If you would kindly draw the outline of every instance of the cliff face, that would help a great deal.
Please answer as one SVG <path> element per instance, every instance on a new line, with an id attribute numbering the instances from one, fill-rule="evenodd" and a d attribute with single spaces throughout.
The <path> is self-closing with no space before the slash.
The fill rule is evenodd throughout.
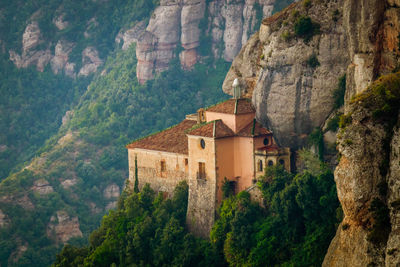
<path id="1" fill-rule="evenodd" d="M 211 55 L 215 58 L 222 58 L 226 61 L 231 62 L 248 39 L 257 29 L 262 18 L 271 15 L 274 8 L 275 0 L 161 0 L 149 20 L 145 19 L 139 22 L 134 22 L 134 26 L 127 30 L 122 30 L 115 38 L 117 45 L 122 43 L 122 48 L 126 49 L 133 43 L 138 44 L 136 53 L 138 58 L 137 73 L 138 80 L 142 83 L 153 78 L 155 74 L 167 69 L 171 59 L 178 56 L 184 68 L 189 69 L 201 59 L 199 50 L 208 50 L 202 54 L 207 57 Z M 82 44 L 75 38 L 73 42 L 63 38 L 57 39 L 59 35 L 74 26 L 76 22 L 67 20 L 61 5 L 57 10 L 51 23 L 56 32 L 55 36 L 47 36 L 48 32 L 44 34 L 40 28 L 38 21 L 41 17 L 41 13 L 37 12 L 32 15 L 28 22 L 22 37 L 22 48 L 20 53 L 13 48 L 8 51 L 9 57 L 18 68 L 25 68 L 29 66 L 36 66 L 37 70 L 42 71 L 50 63 L 53 73 L 64 73 L 72 78 L 77 75 L 86 76 L 96 71 L 103 64 L 103 60 L 99 57 L 96 46 L 104 46 L 103 42 L 98 44 L 91 42 L 91 45 L 81 48 Z M 87 23 L 86 29 L 80 38 L 90 40 L 93 29 L 97 31 L 103 27 L 94 16 Z M 74 49 L 82 51 L 81 62 L 77 61 L 76 54 L 71 61 L 71 53 Z M 109 36 L 110 41 L 115 36 Z"/>
<path id="2" fill-rule="evenodd" d="M 368 89 L 372 82 L 382 75 L 389 73 L 398 67 L 399 43 L 399 28 L 400 2 L 391 0 L 344 0 L 340 1 L 306 1 L 293 4 L 283 12 L 264 20 L 258 33 L 252 36 L 235 59 L 223 85 L 223 91 L 232 94 L 231 84 L 235 78 L 239 78 L 244 91 L 252 100 L 257 109 L 257 117 L 273 131 L 276 138 L 282 145 L 297 148 L 305 144 L 305 139 L 314 127 L 322 127 L 333 110 L 333 99 L 332 94 L 338 83 L 338 78 L 346 74 L 347 79 L 344 110 L 348 124 L 338 135 L 338 148 L 341 155 L 341 160 L 335 172 L 338 196 L 343 208 L 344 218 L 330 247 L 324 262 L 324 266 L 396 266 L 400 263 L 399 259 L 398 212 L 399 203 L 398 188 L 399 167 L 398 157 L 399 137 L 398 124 L 385 120 L 398 117 L 398 106 L 390 111 L 383 120 L 375 120 L 379 110 L 385 106 L 374 91 L 386 82 L 397 96 L 400 89 L 396 83 L 386 81 L 392 79 L 398 81 L 398 76 L 386 78 L 378 82 Z M 299 21 L 310 18 L 312 22 L 307 35 L 298 31 Z M 356 95 L 364 101 L 352 101 Z M 389 103 L 395 100 L 387 96 Z"/>
<path id="3" fill-rule="evenodd" d="M 337 86 L 339 77 L 347 73 L 347 85 L 346 96 L 347 100 L 364 89 L 381 74 L 389 72 L 397 66 L 399 21 L 398 16 L 398 3 L 391 1 L 346 1 L 322 1 L 309 4 L 301 2 L 293 4 L 283 12 L 264 20 L 258 33 L 253 36 L 235 59 L 223 85 L 223 90 L 232 95 L 232 83 L 235 78 L 239 78 L 246 93 L 253 98 L 253 102 L 257 109 L 257 117 L 273 131 L 279 142 L 283 145 L 295 148 L 304 144 L 306 135 L 315 127 L 320 127 L 332 111 L 332 92 Z M 314 27 L 309 30 L 310 37 L 304 37 L 296 33 L 295 26 L 302 16 L 311 19 Z M 317 60 L 313 65 L 313 58 Z"/>
<path id="4" fill-rule="evenodd" d="M 138 60 L 137 71 L 137 76 L 140 82 L 152 79 L 155 74 L 166 69 L 170 60 L 178 53 L 183 68 L 190 68 L 200 59 L 199 46 L 210 46 L 213 57 L 218 58 L 222 57 L 225 61 L 232 61 L 239 51 L 242 45 L 246 43 L 249 37 L 256 29 L 261 18 L 272 14 L 275 0 L 216 0 L 212 1 L 200 0 L 163 0 L 155 10 L 146 27 L 144 22 L 139 23 L 119 37 L 124 40 L 123 49 L 128 48 L 131 43 L 138 43 L 136 52 Z M 178 52 L 177 47 L 182 47 L 182 51 Z"/>
<path id="5" fill-rule="evenodd" d="M 349 63 L 347 35 L 343 24 L 343 20 L 339 15 L 336 21 L 332 18 L 331 14 L 341 8 L 341 1 L 326 1 L 322 4 L 305 7 L 302 2 L 293 4 L 283 12 L 264 20 L 258 33 L 253 36 L 234 61 L 223 85 L 223 90 L 227 93 L 231 93 L 233 80 L 238 77 L 248 96 L 252 96 L 254 105 L 257 107 L 257 118 L 274 131 L 274 135 L 282 145 L 296 148 L 304 144 L 306 138 L 313 128 L 321 126 L 331 112 L 333 103 L 332 92 L 336 88 L 338 79 L 346 73 L 346 69 Z M 314 36 L 308 40 L 296 35 L 294 30 L 296 22 L 302 17 L 310 17 L 314 24 L 319 26 L 319 30 L 314 28 Z M 315 64 L 308 63 L 313 57 L 317 60 Z"/>

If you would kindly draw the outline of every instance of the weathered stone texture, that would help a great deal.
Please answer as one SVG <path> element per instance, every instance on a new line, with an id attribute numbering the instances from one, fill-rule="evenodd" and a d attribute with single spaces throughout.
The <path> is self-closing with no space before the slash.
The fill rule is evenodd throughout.
<path id="1" fill-rule="evenodd" d="M 70 217 L 66 211 L 57 211 L 56 215 L 53 215 L 50 219 L 50 221 L 47 227 L 47 233 L 48 237 L 53 238 L 59 243 L 64 243 L 73 237 L 83 237 L 81 230 L 79 228 L 79 222 L 77 217 Z"/>
<path id="2" fill-rule="evenodd" d="M 278 19 L 266 20 L 261 26 L 260 31 L 253 36 L 235 59 L 227 75 L 223 85 L 223 90 L 227 93 L 232 93 L 232 83 L 235 78 L 239 78 L 247 91 L 253 98 L 253 103 L 257 110 L 257 118 L 274 131 L 274 136 L 280 145 L 295 148 L 301 146 L 305 143 L 305 138 L 314 128 L 322 125 L 332 110 L 332 93 L 337 85 L 338 78 L 344 74 L 349 63 L 347 52 L 347 39 L 344 28 L 339 24 L 335 25 L 330 17 L 326 19 L 325 14 L 331 14 L 335 9 L 340 8 L 340 3 L 329 3 L 325 8 L 314 4 L 308 12 L 312 19 L 321 25 L 320 34 L 313 37 L 308 43 L 301 38 L 291 37 L 286 39 L 282 37 L 286 33 L 293 35 L 292 30 L 295 18 L 291 17 L 293 10 L 289 9 Z M 318 60 L 319 65 L 315 67 L 309 66 L 307 62 L 314 54 Z M 302 13 L 302 5 L 293 5 L 291 9 L 298 8 Z M 286 26 L 281 26 L 284 17 L 287 21 Z"/>
<path id="3" fill-rule="evenodd" d="M 222 56 L 226 61 L 232 61 L 242 46 L 254 31 L 257 24 L 257 11 L 263 16 L 271 15 L 275 0 L 257 1 L 250 1 L 240 0 L 236 1 L 220 0 L 209 1 L 201 0 L 178 0 L 176 1 L 161 1 L 152 16 L 146 29 L 138 24 L 123 34 L 123 49 L 127 48 L 133 42 L 137 42 L 137 49 L 136 53 L 138 58 L 137 77 L 141 83 L 153 78 L 155 73 L 167 69 L 169 61 L 176 56 L 175 48 L 180 45 L 184 50 L 179 54 L 181 64 L 184 68 L 189 69 L 200 60 L 197 49 L 204 34 L 210 36 L 213 56 L 217 58 Z M 261 10 L 256 11 L 256 4 Z"/>
<path id="4" fill-rule="evenodd" d="M 104 189 L 104 190 L 103 194 L 105 198 L 109 199 L 113 198 L 115 199 L 119 197 L 120 195 L 120 189 L 118 185 L 114 183 L 109 185 Z"/>
<path id="5" fill-rule="evenodd" d="M 391 142 L 390 161 L 390 167 L 389 174 L 387 180 L 388 185 L 389 189 L 388 194 L 388 202 L 390 210 L 391 227 L 391 232 L 389 236 L 386 248 L 386 266 L 400 266 L 400 198 L 400 133 L 400 129 L 398 125 L 394 132 L 393 137 Z M 400 125 L 400 116 L 397 124 Z"/>
<path id="6" fill-rule="evenodd" d="M 200 237 L 208 238 L 209 234 L 214 223 L 215 218 L 214 218 L 217 201 L 217 185 L 216 164 L 214 156 L 216 153 L 214 140 L 205 138 L 205 149 L 200 149 L 199 142 L 200 138 L 194 136 L 188 138 L 189 150 L 189 178 L 188 180 L 189 190 L 187 216 L 187 223 L 189 231 Z M 199 168 L 199 162 L 205 163 L 205 168 L 206 178 L 197 178 L 197 172 Z"/>
<path id="7" fill-rule="evenodd" d="M 32 190 L 36 192 L 41 195 L 45 195 L 54 192 L 54 191 L 53 187 L 49 184 L 49 182 L 44 179 L 41 179 L 34 182 L 34 187 L 33 185 Z"/>
<path id="8" fill-rule="evenodd" d="M 130 168 L 129 171 L 129 178 L 130 186 L 133 188 L 135 181 L 135 155 L 137 155 L 139 188 L 141 189 L 146 183 L 151 184 L 152 189 L 158 192 L 166 193 L 168 196 L 172 196 L 174 190 L 178 183 L 188 179 L 188 168 L 185 164 L 185 159 L 187 159 L 187 155 L 181 155 L 173 153 L 136 149 L 128 149 L 129 164 Z M 162 159 L 165 163 L 166 169 L 163 173 L 161 170 L 161 163 Z"/>
<path id="9" fill-rule="evenodd" d="M 104 63 L 103 62 L 99 57 L 97 49 L 94 47 L 86 47 L 82 52 L 82 65 L 83 65 L 79 72 L 78 76 L 87 76 L 92 73 L 96 72 L 99 66 L 100 66 Z"/>

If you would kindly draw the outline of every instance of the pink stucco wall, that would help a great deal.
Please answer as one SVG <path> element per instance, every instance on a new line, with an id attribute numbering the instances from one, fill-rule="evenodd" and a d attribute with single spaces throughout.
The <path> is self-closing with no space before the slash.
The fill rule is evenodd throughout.
<path id="1" fill-rule="evenodd" d="M 216 139 L 216 154 L 217 176 L 217 202 L 221 204 L 222 198 L 222 187 L 225 176 L 229 180 L 233 180 L 234 174 L 234 170 L 233 166 L 234 162 L 234 138 L 229 138 Z"/>
<path id="2" fill-rule="evenodd" d="M 216 120 L 221 120 L 230 128 L 236 133 L 252 122 L 255 116 L 255 113 L 250 113 L 239 115 L 220 113 L 206 111 L 206 121 L 208 122 Z"/>
<path id="3" fill-rule="evenodd" d="M 254 159 L 253 142 L 253 138 L 247 137 L 234 137 L 234 172 L 235 177 L 241 177 L 237 179 L 238 183 L 237 190 L 238 188 L 238 192 L 242 191 L 252 185 L 252 180 L 254 176 Z"/>
<path id="4" fill-rule="evenodd" d="M 218 187 L 217 196 L 218 203 L 220 203 L 222 199 L 222 192 L 221 190 L 225 176 L 228 180 L 237 182 L 236 188 L 237 192 L 242 191 L 251 186 L 254 175 L 254 166 L 253 139 L 249 137 L 229 137 L 229 138 L 216 139 L 216 150 L 217 182 Z"/>

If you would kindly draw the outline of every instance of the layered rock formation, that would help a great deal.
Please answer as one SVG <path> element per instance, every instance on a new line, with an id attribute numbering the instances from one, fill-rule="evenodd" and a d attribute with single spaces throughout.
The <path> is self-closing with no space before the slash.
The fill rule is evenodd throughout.
<path id="1" fill-rule="evenodd" d="M 331 112 L 333 100 L 332 94 L 337 85 L 339 77 L 343 76 L 349 63 L 347 36 L 340 17 L 335 22 L 330 15 L 336 10 L 341 8 L 341 2 L 331 1 L 321 5 L 314 4 L 310 7 L 306 7 L 301 3 L 293 4 L 283 12 L 264 20 L 258 33 L 251 37 L 234 61 L 223 85 L 223 91 L 232 94 L 232 83 L 235 78 L 239 78 L 246 95 L 253 98 L 253 102 L 257 110 L 257 118 L 274 131 L 274 135 L 282 145 L 294 148 L 303 146 L 307 136 L 314 128 L 322 125 Z M 319 32 L 308 41 L 301 37 L 295 35 L 294 26 L 300 16 L 309 16 L 315 24 L 320 25 Z M 314 56 L 318 63 L 313 66 L 307 62 Z"/>
<path id="2" fill-rule="evenodd" d="M 82 233 L 79 227 L 79 222 L 77 217 L 70 217 L 67 212 L 63 211 L 57 211 L 56 215 L 52 216 L 48 225 L 47 229 L 47 233 L 48 237 L 55 239 L 57 243 L 64 243 L 73 237 L 82 237 Z"/>
<path id="3" fill-rule="evenodd" d="M 153 78 L 154 74 L 166 69 L 170 60 L 176 56 L 177 48 L 181 46 L 183 50 L 178 54 L 183 68 L 191 68 L 199 59 L 199 46 L 210 46 L 213 56 L 217 58 L 222 57 L 227 61 L 232 61 L 248 38 L 254 31 L 262 17 L 269 16 L 272 12 L 275 0 L 216 0 L 212 1 L 198 0 L 165 0 L 160 2 L 160 6 L 156 8 L 146 28 L 143 27 L 142 21 L 124 33 L 122 37 L 124 41 L 123 49 L 127 49 L 133 43 L 137 43 L 136 52 L 138 60 L 137 73 L 138 78 L 141 83 Z"/>
<path id="4" fill-rule="evenodd" d="M 399 66 L 399 28 L 400 2 L 391 0 L 348 0 L 326 1 L 308 3 L 304 2 L 293 4 L 283 12 L 264 20 L 258 33 L 251 37 L 234 61 L 223 85 L 224 91 L 232 94 L 232 81 L 239 77 L 244 94 L 251 97 L 257 109 L 257 117 L 272 130 L 277 139 L 282 145 L 297 148 L 305 144 L 305 137 L 316 127 L 322 127 L 332 112 L 332 93 L 336 86 L 338 78 L 346 74 L 347 82 L 344 111 L 346 115 L 343 119 L 349 124 L 339 133 L 338 148 L 342 156 L 335 173 L 338 195 L 344 211 L 344 218 L 330 247 L 323 266 L 400 266 L 399 210 L 399 131 L 397 126 L 392 130 L 394 122 L 375 120 L 382 112 L 386 115 L 386 119 L 397 118 L 399 103 L 395 104 L 397 111 L 392 111 L 393 107 L 377 102 L 380 94 L 387 95 L 390 104 L 399 96 L 398 77 L 386 88 L 395 88 L 392 93 L 382 89 L 379 93 L 373 93 L 371 88 L 364 92 L 369 85 L 380 76 L 390 72 Z M 295 31 L 295 26 L 301 18 L 308 18 L 312 20 L 315 31 L 311 30 L 312 36 L 306 38 Z M 387 115 L 387 110 L 395 112 Z M 379 87 L 380 80 L 374 88 Z"/>
<path id="5" fill-rule="evenodd" d="M 41 49 L 37 47 L 43 43 L 43 41 L 38 23 L 34 21 L 28 25 L 27 26 L 24 32 L 22 40 L 22 54 L 20 55 L 16 52 L 12 50 L 9 51 L 10 58 L 18 68 L 24 67 L 25 68 L 31 65 L 35 65 L 39 71 L 43 71 L 45 66 L 50 62 L 51 58 L 51 51 L 47 48 Z"/>
<path id="6" fill-rule="evenodd" d="M 335 171 L 335 179 L 337 186 L 338 196 L 343 208 L 344 218 L 328 251 L 323 266 L 396 266 L 400 264 L 399 219 L 399 156 L 398 152 L 400 143 L 398 126 L 400 121 L 390 116 L 398 113 L 400 92 L 400 73 L 386 76 L 373 84 L 369 89 L 347 104 L 347 112 L 346 119 L 338 135 L 338 148 L 341 155 L 341 160 Z M 384 88 L 397 97 L 397 103 L 390 114 L 376 112 L 387 104 L 379 92 L 379 88 Z M 393 130 L 393 125 L 397 121 L 397 127 Z"/>
<path id="7" fill-rule="evenodd" d="M 102 65 L 103 61 L 99 57 L 97 49 L 91 46 L 85 48 L 82 53 L 82 66 L 80 70 L 76 70 L 76 63 L 70 62 L 69 59 L 71 53 L 75 45 L 75 43 L 64 40 L 58 40 L 53 52 L 50 48 L 51 44 L 44 41 L 39 25 L 37 21 L 32 21 L 25 29 L 22 40 L 22 54 L 18 54 L 16 51 L 12 50 L 9 51 L 10 60 L 19 68 L 25 68 L 29 66 L 36 66 L 38 71 L 44 71 L 44 69 L 50 62 L 53 73 L 57 74 L 63 71 L 65 75 L 73 78 L 77 75 L 87 76 L 92 73 L 96 72 L 98 67 Z M 55 19 L 53 22 L 59 30 L 61 30 L 68 26 L 68 22 L 62 20 L 62 16 Z"/>

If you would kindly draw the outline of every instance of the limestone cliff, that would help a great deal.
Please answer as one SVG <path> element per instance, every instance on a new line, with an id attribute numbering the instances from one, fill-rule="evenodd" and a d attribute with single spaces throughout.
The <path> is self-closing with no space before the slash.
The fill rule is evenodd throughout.
<path id="1" fill-rule="evenodd" d="M 128 29 L 122 28 L 117 36 L 109 36 L 110 41 L 115 38 L 116 43 L 126 49 L 133 43 L 137 44 L 137 56 L 138 60 L 137 75 L 140 82 L 152 79 L 154 75 L 166 69 L 171 59 L 178 56 L 183 67 L 189 69 L 202 58 L 199 50 L 207 51 L 201 54 L 206 57 L 222 58 L 226 61 L 231 62 L 248 39 L 256 30 L 262 18 L 270 16 L 274 9 L 275 0 L 161 0 L 149 20 L 145 18 L 141 21 L 132 21 L 133 26 Z M 77 26 L 74 21 L 69 21 L 68 11 L 61 5 L 54 13 L 51 22 L 56 31 L 54 36 L 43 34 L 38 22 L 42 16 L 40 10 L 36 12 L 30 17 L 22 37 L 22 51 L 18 52 L 13 48 L 8 51 L 9 57 L 19 69 L 35 65 L 40 72 L 50 63 L 52 71 L 57 74 L 62 72 L 71 77 L 78 75 L 86 76 L 96 71 L 103 61 L 98 55 L 96 46 L 105 46 L 101 43 L 81 48 L 82 44 L 78 38 L 89 40 L 92 36 L 92 32 L 101 30 L 102 25 L 96 17 L 89 18 L 86 29 L 83 34 L 73 41 L 58 37 L 72 28 Z M 82 52 L 81 62 L 77 61 L 76 54 L 71 61 L 71 53 L 75 48 Z M 88 51 L 92 55 L 88 57 Z"/>
<path id="2" fill-rule="evenodd" d="M 140 82 L 152 79 L 154 74 L 166 69 L 170 60 L 176 56 L 178 46 L 183 48 L 179 56 L 183 68 L 190 68 L 200 59 L 199 46 L 210 46 L 212 55 L 216 58 L 222 57 L 227 61 L 232 61 L 239 51 L 242 45 L 246 43 L 249 37 L 255 30 L 262 17 L 266 17 L 272 14 L 275 0 L 215 0 L 211 1 L 201 0 L 163 0 L 155 10 L 146 27 L 144 22 L 140 22 L 117 38 L 117 42 L 124 41 L 123 49 L 127 48 L 132 43 L 137 43 L 137 49 L 136 53 L 138 58 L 137 75 Z"/>
<path id="3" fill-rule="evenodd" d="M 335 172 L 338 196 L 344 210 L 344 219 L 331 245 L 323 266 L 398 266 L 400 262 L 399 258 L 398 213 L 399 201 L 398 190 L 398 150 L 399 144 L 398 127 L 386 120 L 398 117 L 398 76 L 386 78 L 369 87 L 378 77 L 391 72 L 399 66 L 399 28 L 400 2 L 391 0 L 347 0 L 327 1 L 304 1 L 293 4 L 282 12 L 264 20 L 258 33 L 253 35 L 234 60 L 223 86 L 224 91 L 232 94 L 231 86 L 234 79 L 239 78 L 245 94 L 251 97 L 256 108 L 258 118 L 273 131 L 278 142 L 285 146 L 296 148 L 303 146 L 307 136 L 314 127 L 322 127 L 333 110 L 333 99 L 332 94 L 338 82 L 338 78 L 345 74 L 347 78 L 343 123 L 348 125 L 338 134 L 338 148 L 341 155 L 341 160 Z M 383 94 L 394 94 L 381 99 L 376 91 L 383 90 Z M 307 32 L 301 31 L 307 19 L 309 23 Z M 386 119 L 376 120 L 382 113 Z M 389 106 L 382 103 L 385 99 L 389 101 Z"/>
<path id="4" fill-rule="evenodd" d="M 320 127 L 332 111 L 332 93 L 336 86 L 338 78 L 347 73 L 347 85 L 346 96 L 347 100 L 364 89 L 381 74 L 389 72 L 397 66 L 399 21 L 399 4 L 391 0 L 386 1 L 370 0 L 360 1 L 350 0 L 326 1 L 306 1 L 295 3 L 282 12 L 264 20 L 259 30 L 243 48 L 233 62 L 223 86 L 225 92 L 232 94 L 231 84 L 235 78 L 239 78 L 247 94 L 253 98 L 253 102 L 257 109 L 257 117 L 274 131 L 274 135 L 282 145 L 296 148 L 304 144 L 305 137 L 315 127 Z M 313 24 L 308 36 L 303 36 L 295 29 L 301 18 L 310 18 Z"/>

